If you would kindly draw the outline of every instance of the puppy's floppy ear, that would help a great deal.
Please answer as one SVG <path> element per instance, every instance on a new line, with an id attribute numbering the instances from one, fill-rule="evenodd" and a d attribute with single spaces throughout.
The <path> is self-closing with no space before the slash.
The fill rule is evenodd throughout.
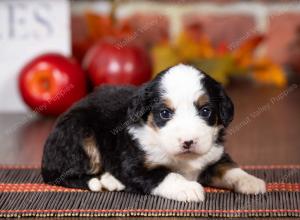
<path id="1" fill-rule="evenodd" d="M 128 118 L 134 123 L 140 121 L 141 119 L 145 121 L 146 121 L 148 115 L 151 110 L 152 106 L 156 100 L 154 90 L 152 83 L 153 82 L 149 82 L 139 88 L 132 98 L 127 111 Z"/>
<path id="2" fill-rule="evenodd" d="M 168 68 L 158 73 L 154 79 L 143 85 L 138 89 L 136 93 L 133 97 L 130 104 L 129 105 L 127 113 L 129 118 L 134 122 L 139 122 L 142 118 L 142 120 L 146 121 L 149 114 L 152 109 L 152 106 L 159 102 L 159 98 L 160 96 L 159 91 L 159 87 L 160 81 L 163 75 L 167 72 L 169 68 Z"/>
<path id="3" fill-rule="evenodd" d="M 224 125 L 224 127 L 227 127 L 233 119 L 234 113 L 234 107 L 233 103 L 229 97 L 226 93 L 222 85 L 206 74 L 203 80 L 202 81 L 206 90 L 208 93 L 210 97 L 212 102 L 217 106 L 218 116 L 220 123 Z"/>
<path id="4" fill-rule="evenodd" d="M 234 107 L 233 103 L 229 97 L 226 93 L 224 89 L 220 84 L 219 86 L 220 91 L 219 94 L 220 99 L 219 106 L 219 117 L 224 127 L 227 127 L 233 119 L 234 113 Z"/>

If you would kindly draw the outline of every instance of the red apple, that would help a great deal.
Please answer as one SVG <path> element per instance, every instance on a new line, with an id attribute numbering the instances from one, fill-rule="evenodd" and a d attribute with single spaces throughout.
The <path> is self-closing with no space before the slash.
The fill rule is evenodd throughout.
<path id="1" fill-rule="evenodd" d="M 25 102 L 32 110 L 45 115 L 58 115 L 66 110 L 75 102 L 83 97 L 87 94 L 86 81 L 85 75 L 78 64 L 74 60 L 65 57 L 59 54 L 45 54 L 40 56 L 39 56 L 28 63 L 21 71 L 19 77 L 19 86 L 22 97 Z"/>
<path id="2" fill-rule="evenodd" d="M 117 41 L 111 41 L 105 40 L 97 43 L 88 51 L 84 59 L 84 66 L 88 73 L 89 77 L 95 87 L 96 86 L 104 83 L 113 84 L 128 84 L 139 85 L 147 81 L 151 78 L 152 70 L 151 61 L 149 56 L 146 50 L 139 46 L 130 43 L 128 44 L 121 44 Z"/>

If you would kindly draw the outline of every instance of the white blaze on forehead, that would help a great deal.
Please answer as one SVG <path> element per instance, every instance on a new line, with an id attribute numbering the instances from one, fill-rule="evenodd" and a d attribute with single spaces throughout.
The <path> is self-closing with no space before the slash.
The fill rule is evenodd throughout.
<path id="1" fill-rule="evenodd" d="M 200 96 L 204 94 L 203 88 L 200 81 L 204 76 L 200 71 L 190 66 L 182 64 L 179 64 L 169 69 L 167 73 L 162 77 L 161 84 L 163 91 L 164 91 L 163 96 L 169 99 L 174 107 L 181 105 L 183 102 L 188 103 L 193 103 Z"/>

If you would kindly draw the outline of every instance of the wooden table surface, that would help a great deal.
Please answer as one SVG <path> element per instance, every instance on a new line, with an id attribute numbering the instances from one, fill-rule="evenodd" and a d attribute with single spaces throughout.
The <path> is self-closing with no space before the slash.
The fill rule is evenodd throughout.
<path id="1" fill-rule="evenodd" d="M 285 89 L 268 88 L 264 87 L 244 86 L 242 85 L 229 88 L 228 92 L 235 104 L 235 118 L 228 131 L 226 146 L 227 150 L 236 161 L 242 165 L 262 165 L 285 164 L 300 164 L 300 86 L 294 84 Z M 0 116 L 0 164 L 16 164 L 39 165 L 41 160 L 43 144 L 54 122 L 54 119 L 37 117 L 31 113 L 23 114 L 2 113 Z"/>

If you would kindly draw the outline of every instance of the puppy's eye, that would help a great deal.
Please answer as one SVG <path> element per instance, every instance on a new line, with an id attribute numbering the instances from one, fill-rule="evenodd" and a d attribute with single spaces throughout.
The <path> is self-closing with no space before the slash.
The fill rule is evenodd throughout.
<path id="1" fill-rule="evenodd" d="M 199 115 L 206 118 L 210 117 L 211 113 L 211 109 L 207 106 L 205 106 L 201 108 L 199 112 L 201 114 Z"/>
<path id="2" fill-rule="evenodd" d="M 163 109 L 160 113 L 160 117 L 165 120 L 167 120 L 171 118 L 173 113 L 169 110 L 167 109 Z"/>

